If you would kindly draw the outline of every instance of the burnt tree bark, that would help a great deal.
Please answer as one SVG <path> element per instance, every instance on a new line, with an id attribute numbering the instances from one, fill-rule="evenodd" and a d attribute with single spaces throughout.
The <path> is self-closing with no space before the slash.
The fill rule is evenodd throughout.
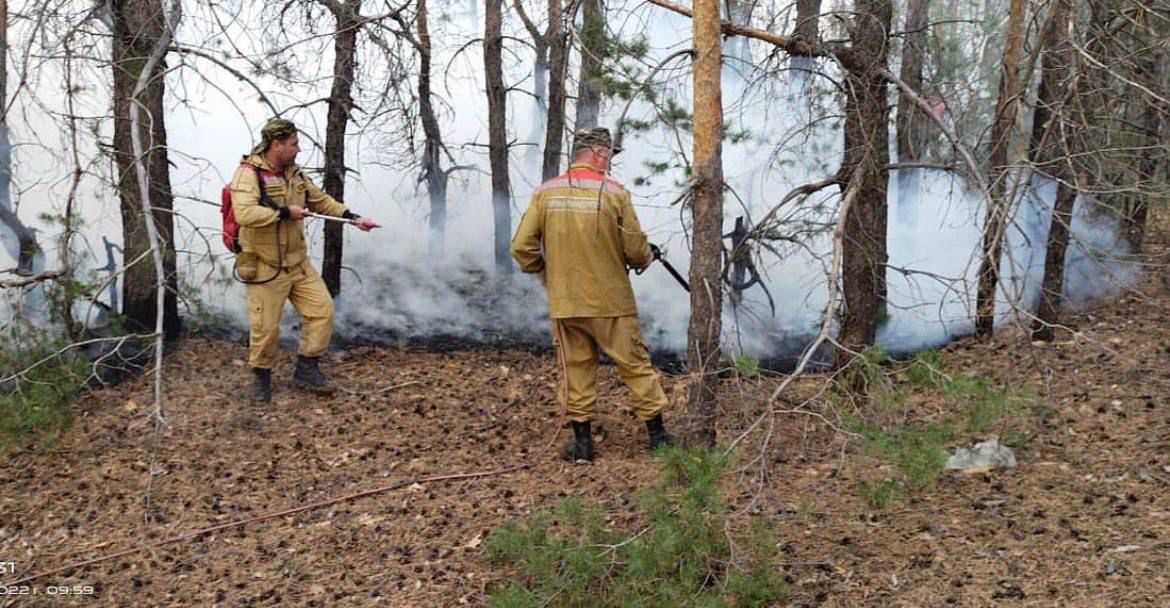
<path id="1" fill-rule="evenodd" d="M 586 129 L 597 126 L 600 109 L 603 85 L 603 65 L 605 57 L 606 37 L 605 7 L 602 0 L 581 0 L 582 10 L 582 24 L 580 32 L 581 56 L 579 71 L 579 86 L 576 113 L 575 130 Z"/>
<path id="2" fill-rule="evenodd" d="M 924 63 L 926 56 L 927 31 L 929 20 L 929 0 L 908 0 L 900 72 L 899 78 L 915 91 L 922 91 Z M 900 95 L 896 115 L 896 137 L 898 158 L 900 162 L 914 162 L 924 158 L 929 135 L 930 120 L 915 103 L 904 95 Z"/>
<path id="3" fill-rule="evenodd" d="M 431 89 L 432 45 L 428 23 L 427 0 L 418 0 L 416 22 L 417 45 L 420 59 L 418 78 L 419 112 L 425 137 L 422 165 L 422 176 L 427 185 L 430 206 L 429 221 L 429 251 L 433 257 L 442 257 L 445 249 L 445 234 L 448 178 L 450 174 L 441 167 L 441 154 L 443 150 L 442 134 L 434 108 Z"/>
<path id="4" fill-rule="evenodd" d="M 360 18 L 360 0 L 337 0 L 324 2 L 335 19 L 333 76 L 327 114 L 323 185 L 324 191 L 338 201 L 344 201 L 345 179 L 345 138 L 353 103 L 352 94 L 356 64 L 355 58 Z M 336 298 L 341 292 L 341 272 L 344 244 L 344 225 L 336 222 L 324 222 L 324 246 L 322 268 L 322 277 L 331 295 Z"/>
<path id="5" fill-rule="evenodd" d="M 983 232 L 976 301 L 976 315 L 975 332 L 978 337 L 989 338 L 994 330 L 996 299 L 1000 277 L 1000 268 L 1010 202 L 1008 198 L 1009 150 L 1017 116 L 1021 85 L 1019 77 L 1019 63 L 1024 40 L 1025 0 L 1011 0 L 1001 67 L 1001 73 L 995 117 L 991 133 L 989 163 L 991 189 Z"/>
<path id="6" fill-rule="evenodd" d="M 114 144 L 113 151 L 118 177 L 118 188 L 123 226 L 123 260 L 147 260 L 150 242 L 135 170 L 130 113 L 133 108 L 132 98 L 136 83 L 155 44 L 162 37 L 166 25 L 162 0 L 109 0 L 113 24 Z M 163 302 L 163 332 L 166 340 L 178 338 L 182 328 L 178 310 L 176 259 L 173 230 L 173 200 L 170 183 L 164 103 L 166 60 L 158 62 L 141 99 L 150 118 L 143 121 L 140 135 L 143 141 L 151 143 L 142 160 L 146 167 L 152 216 L 162 248 L 165 291 Z M 155 268 L 148 263 L 135 263 L 124 271 L 122 296 L 124 319 L 129 330 L 137 332 L 153 332 L 158 308 Z"/>
<path id="7" fill-rule="evenodd" d="M 722 295 L 723 173 L 721 155 L 723 124 L 721 93 L 721 69 L 722 47 L 720 9 L 718 0 L 695 0 L 692 27 L 694 58 L 693 72 L 694 120 L 692 211 L 693 237 L 689 277 L 692 288 L 690 301 L 691 311 L 687 343 L 687 363 L 691 376 L 687 407 L 689 424 L 685 438 L 687 445 L 712 447 L 716 437 L 715 425 L 718 408 L 716 393 L 716 370 L 721 359 Z"/>
<path id="8" fill-rule="evenodd" d="M 1038 304 L 1032 326 L 1033 340 L 1052 341 L 1062 302 L 1065 260 L 1069 242 L 1071 221 L 1077 192 L 1075 186 L 1076 176 L 1071 167 L 1074 161 L 1068 152 L 1076 147 L 1069 142 L 1076 137 L 1077 124 L 1066 119 L 1069 111 L 1064 102 L 1075 85 L 1071 78 L 1071 51 L 1068 40 L 1071 12 L 1070 0 L 1055 0 L 1043 35 L 1041 77 L 1036 108 L 1033 114 L 1033 129 L 1029 150 L 1030 157 L 1044 172 L 1052 175 L 1058 181 L 1046 244 L 1044 271 Z"/>
<path id="9" fill-rule="evenodd" d="M 858 181 L 856 198 L 847 211 L 843 243 L 842 274 L 844 307 L 838 341 L 837 361 L 839 365 L 848 361 L 852 354 L 874 344 L 886 266 L 888 162 L 888 125 L 887 82 L 883 75 L 888 61 L 888 37 L 893 9 L 890 0 L 855 0 L 851 48 L 836 53 L 846 73 L 845 131 L 844 158 L 840 172 L 843 196 L 852 179 Z"/>
<path id="10" fill-rule="evenodd" d="M 497 271 L 510 275 L 513 268 L 509 252 L 510 238 L 510 184 L 508 172 L 508 146 L 506 128 L 506 91 L 503 80 L 502 63 L 503 36 L 502 31 L 502 0 L 487 0 L 485 10 L 484 60 L 489 116 L 489 157 L 491 173 L 494 232 L 494 258 Z"/>
<path id="11" fill-rule="evenodd" d="M 564 26 L 564 8 L 561 0 L 548 0 L 548 28 L 547 33 L 549 60 L 548 106 L 542 167 L 542 179 L 546 181 L 559 174 L 560 160 L 563 148 L 562 140 L 565 128 L 566 82 L 568 59 L 568 39 Z"/>

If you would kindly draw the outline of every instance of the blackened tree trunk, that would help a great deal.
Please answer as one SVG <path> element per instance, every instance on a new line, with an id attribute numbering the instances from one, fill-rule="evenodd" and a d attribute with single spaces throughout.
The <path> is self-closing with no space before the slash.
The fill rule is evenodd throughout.
<path id="1" fill-rule="evenodd" d="M 506 128 L 506 91 L 504 86 L 502 68 L 502 0 L 487 0 L 485 10 L 484 58 L 489 115 L 489 156 L 491 173 L 494 228 L 494 256 L 497 270 L 507 275 L 513 271 L 509 252 L 510 238 L 510 185 L 508 171 L 508 146 Z"/>
<path id="2" fill-rule="evenodd" d="M 927 30 L 929 19 L 929 0 L 908 0 L 905 24 L 905 31 L 900 72 L 900 79 L 915 91 L 922 92 L 923 70 L 926 54 Z M 905 95 L 900 95 L 898 105 L 896 119 L 896 136 L 899 162 L 912 162 L 924 159 L 929 134 L 930 120 L 914 102 Z"/>
<path id="3" fill-rule="evenodd" d="M 360 15 L 360 0 L 325 2 L 335 20 L 333 77 L 327 113 L 323 190 L 337 201 L 344 201 L 345 178 L 345 136 L 353 104 L 352 93 L 355 69 L 355 57 Z M 336 298 L 341 292 L 341 270 L 343 259 L 344 225 L 336 222 L 324 222 L 324 245 L 322 269 L 322 277 L 331 295 Z"/>
<path id="4" fill-rule="evenodd" d="M 1042 72 L 1036 107 L 1033 116 L 1033 130 L 1028 154 L 1042 171 L 1051 175 L 1057 180 L 1057 189 L 1046 244 L 1044 271 L 1036 314 L 1032 328 L 1032 337 L 1036 340 L 1051 341 L 1055 336 L 1054 327 L 1058 320 L 1062 299 L 1065 259 L 1069 243 L 1070 227 L 1077 192 L 1074 186 L 1076 177 L 1071 167 L 1075 161 L 1068 152 L 1079 147 L 1075 143 L 1080 125 L 1066 119 L 1072 109 L 1064 103 L 1075 84 L 1071 79 L 1071 50 L 1068 43 L 1068 31 L 1071 15 L 1071 0 L 1054 0 L 1042 40 Z"/>
<path id="5" fill-rule="evenodd" d="M 560 161 L 565 123 L 566 91 L 565 85 L 568 61 L 568 39 L 564 30 L 564 12 L 562 0 L 548 0 L 548 28 L 546 37 L 548 41 L 549 95 L 542 168 L 542 179 L 547 181 L 559 173 Z"/>
<path id="6" fill-rule="evenodd" d="M 722 204 L 723 176 L 721 154 L 723 119 L 721 95 L 721 68 L 722 46 L 719 0 L 695 0 L 692 23 L 694 50 L 693 82 L 694 100 L 694 184 L 692 192 L 693 241 L 689 277 L 692 288 L 690 301 L 691 311 L 687 344 L 687 363 L 691 376 L 687 408 L 690 425 L 685 438 L 688 445 L 712 447 L 715 441 L 715 426 L 718 408 L 716 393 L 716 373 L 721 357 L 720 341 L 722 324 Z"/>
<path id="7" fill-rule="evenodd" d="M 1019 76 L 1019 63 L 1024 40 L 1025 0 L 1011 0 L 1001 67 L 1001 73 L 995 118 L 992 128 L 989 161 L 991 189 L 983 232 L 976 302 L 976 335 L 982 338 L 989 338 L 994 330 L 996 299 L 1000 277 L 1000 267 L 1007 222 L 1010 213 L 1007 183 L 1010 169 L 1008 155 L 1017 115 L 1021 86 Z"/>
<path id="8" fill-rule="evenodd" d="M 110 0 L 113 21 L 114 135 L 114 153 L 123 226 L 123 258 L 126 262 L 140 260 L 126 269 L 123 279 L 123 314 L 127 328 L 136 332 L 154 332 L 157 310 L 156 274 L 147 254 L 151 246 L 136 177 L 131 128 L 132 97 L 138 77 L 157 40 L 162 36 L 166 25 L 162 0 Z M 173 200 L 170 186 L 164 101 L 166 62 L 161 60 L 141 98 L 150 119 L 142 121 L 141 140 L 150 143 L 143 159 L 149 179 L 149 202 L 163 252 L 163 271 L 166 290 L 163 302 L 163 333 L 167 340 L 176 339 L 182 330 L 178 310 L 176 260 L 173 230 Z"/>
<path id="9" fill-rule="evenodd" d="M 441 167 L 441 153 L 443 149 L 442 134 L 434 109 L 431 88 L 431 72 L 432 46 L 428 24 L 427 0 L 418 0 L 416 21 L 417 41 L 420 60 L 418 79 L 419 111 L 425 138 L 422 165 L 423 176 L 427 185 L 430 205 L 429 222 L 429 251 L 433 257 L 442 257 L 445 247 L 445 235 L 447 191 L 449 173 Z"/>
<path id="10" fill-rule="evenodd" d="M 893 7 L 889 0 L 855 0 L 852 47 L 837 54 L 846 72 L 845 138 L 843 163 L 840 171 L 843 195 L 851 180 L 858 180 L 856 198 L 846 212 L 842 264 L 844 306 L 839 337 L 838 364 L 843 364 L 856 352 L 874 344 L 886 262 L 886 231 L 888 174 L 885 168 L 889 161 L 887 83 L 882 74 L 888 62 L 888 37 Z"/>
<path id="11" fill-rule="evenodd" d="M 602 0 L 582 0 L 582 24 L 580 33 L 581 51 L 581 59 L 579 69 L 579 85 L 575 126 L 577 130 L 591 128 L 597 126 L 600 108 L 603 85 L 603 65 L 605 57 L 606 37 L 605 7 Z"/>

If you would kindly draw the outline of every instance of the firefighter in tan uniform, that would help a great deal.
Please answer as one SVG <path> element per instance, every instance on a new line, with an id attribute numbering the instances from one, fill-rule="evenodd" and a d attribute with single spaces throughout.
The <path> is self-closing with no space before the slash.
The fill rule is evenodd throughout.
<path id="1" fill-rule="evenodd" d="M 627 189 L 606 175 L 612 155 L 616 153 L 608 129 L 597 128 L 576 133 L 573 145 L 574 161 L 568 172 L 546 182 L 535 191 L 511 244 L 511 253 L 525 273 L 540 273 L 547 292 L 557 352 L 565 375 L 561 382 L 575 439 L 566 448 L 565 457 L 581 463 L 594 459 L 590 423 L 595 411 L 598 353 L 601 349 L 615 362 L 620 376 L 628 388 L 636 415 L 647 424 L 650 450 L 675 441 L 664 429 L 661 411 L 667 401 L 639 327 L 634 296 L 627 270 L 642 269 L 654 261 L 654 254 L 640 226 Z"/>
<path id="2" fill-rule="evenodd" d="M 333 393 L 334 385 L 319 369 L 319 358 L 326 353 L 332 334 L 334 314 L 333 301 L 322 279 L 308 258 L 303 219 L 313 214 L 344 217 L 352 220 L 364 232 L 379 226 L 371 219 L 358 216 L 322 191 L 305 176 L 295 161 L 300 146 L 296 126 L 286 119 L 272 119 L 261 130 L 261 141 L 249 155 L 245 155 L 230 184 L 232 205 L 240 227 L 239 242 L 242 251 L 236 255 L 236 273 L 247 285 L 247 303 L 250 328 L 249 364 L 254 374 L 251 402 L 258 405 L 271 401 L 271 369 L 277 356 L 281 313 L 285 300 L 290 301 L 303 318 L 302 331 L 294 374 L 294 383 L 297 387 L 321 394 Z"/>

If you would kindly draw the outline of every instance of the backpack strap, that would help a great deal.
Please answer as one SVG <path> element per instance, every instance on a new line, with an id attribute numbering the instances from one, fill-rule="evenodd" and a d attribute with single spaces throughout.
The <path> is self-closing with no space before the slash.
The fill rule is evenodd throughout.
<path id="1" fill-rule="evenodd" d="M 260 195 L 260 205 L 275 210 L 278 208 L 267 193 L 264 186 L 263 173 L 264 171 L 257 165 L 247 162 L 242 162 L 240 166 L 247 166 L 252 168 L 256 177 L 258 187 Z"/>

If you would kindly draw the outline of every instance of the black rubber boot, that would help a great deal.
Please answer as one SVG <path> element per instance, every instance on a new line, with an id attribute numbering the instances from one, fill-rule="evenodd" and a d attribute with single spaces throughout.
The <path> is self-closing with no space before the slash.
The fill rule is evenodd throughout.
<path id="1" fill-rule="evenodd" d="M 251 404 L 259 406 L 269 404 L 272 398 L 271 381 L 271 369 L 251 368 L 254 376 L 250 397 Z"/>
<path id="2" fill-rule="evenodd" d="M 574 440 L 567 444 L 563 451 L 563 455 L 566 460 L 578 463 L 588 463 L 593 461 L 594 455 L 593 442 L 591 432 L 591 424 L 589 421 L 579 422 L 571 422 L 574 434 Z"/>
<path id="3" fill-rule="evenodd" d="M 334 393 L 335 385 L 319 370 L 319 357 L 308 357 L 298 355 L 293 377 L 295 387 L 319 394 L 328 395 Z"/>
<path id="4" fill-rule="evenodd" d="M 649 436 L 649 449 L 653 451 L 661 447 L 668 446 L 673 446 L 677 444 L 677 439 L 666 432 L 661 414 L 658 414 L 653 418 L 645 422 Z"/>

